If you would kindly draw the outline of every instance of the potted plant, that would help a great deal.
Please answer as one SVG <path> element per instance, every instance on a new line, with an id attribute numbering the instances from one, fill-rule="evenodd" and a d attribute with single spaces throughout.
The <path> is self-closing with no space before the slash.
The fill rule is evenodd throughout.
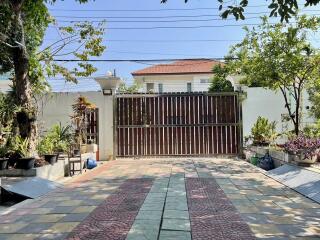
<path id="1" fill-rule="evenodd" d="M 2 170 L 7 169 L 8 163 L 8 158 L 6 157 L 7 155 L 7 150 L 8 150 L 6 146 L 4 145 L 5 146 L 1 146 L 0 149 L 0 170 Z"/>
<path id="2" fill-rule="evenodd" d="M 252 145 L 257 146 L 268 146 L 273 142 L 274 142 L 278 135 L 276 132 L 276 122 L 271 122 L 266 118 L 259 116 L 256 122 L 253 126 L 251 130 L 251 136 L 249 137 L 252 141 Z"/>
<path id="3" fill-rule="evenodd" d="M 45 161 L 53 165 L 57 160 L 57 155 L 58 154 L 54 153 L 54 149 L 55 145 L 53 139 L 52 140 L 49 136 L 45 136 L 39 143 L 37 149 L 39 154 L 43 156 L 44 156 Z"/>
<path id="4" fill-rule="evenodd" d="M 16 168 L 28 170 L 29 169 L 34 168 L 35 161 L 35 157 L 29 152 L 29 139 L 27 138 L 23 139 L 19 136 L 15 138 L 15 151 L 20 157 L 16 163 Z"/>
<path id="5" fill-rule="evenodd" d="M 301 135 L 297 137 L 290 140 L 284 144 L 284 148 L 287 153 L 292 155 L 293 160 L 299 164 L 297 165 L 309 165 L 316 162 L 318 158 L 320 146 L 320 139 L 318 138 L 309 138 L 305 136 Z"/>
<path id="6" fill-rule="evenodd" d="M 80 96 L 72 106 L 73 110 L 73 114 L 71 117 L 72 122 L 74 127 L 74 140 L 76 148 L 74 150 L 74 154 L 77 155 L 81 152 L 81 153 L 85 153 L 87 151 L 85 143 L 86 143 L 86 112 L 91 109 L 95 109 L 96 107 L 95 105 L 90 102 L 89 102 L 87 98 L 83 96 Z"/>

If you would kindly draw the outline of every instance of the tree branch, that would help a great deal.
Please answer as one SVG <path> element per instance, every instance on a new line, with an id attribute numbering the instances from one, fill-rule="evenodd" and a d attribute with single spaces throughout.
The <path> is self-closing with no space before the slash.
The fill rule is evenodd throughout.
<path id="1" fill-rule="evenodd" d="M 68 39 L 76 37 L 78 38 L 74 39 L 75 40 L 79 39 L 80 38 L 76 36 L 78 35 L 71 35 L 73 36 L 69 36 L 65 38 L 59 40 L 51 44 L 47 47 L 41 51 L 36 54 L 38 55 L 49 49 L 55 45 L 61 42 L 63 42 Z"/>
<path id="2" fill-rule="evenodd" d="M 285 101 L 285 106 L 287 109 L 290 117 L 294 124 L 296 124 L 295 118 L 294 117 L 292 113 L 292 111 L 289 105 L 288 98 L 287 96 L 285 87 L 281 87 L 281 86 L 279 87 L 284 97 Z"/>

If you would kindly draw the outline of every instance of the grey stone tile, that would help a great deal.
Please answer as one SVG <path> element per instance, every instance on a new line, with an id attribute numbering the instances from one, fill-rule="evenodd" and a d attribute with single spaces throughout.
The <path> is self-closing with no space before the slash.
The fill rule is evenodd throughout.
<path id="1" fill-rule="evenodd" d="M 267 216 L 263 214 L 249 213 L 243 213 L 242 215 L 241 213 L 241 217 L 244 218 L 242 219 L 248 223 L 264 224 L 271 223 L 273 222 L 269 220 Z"/>
<path id="2" fill-rule="evenodd" d="M 164 230 L 182 231 L 190 231 L 190 221 L 185 219 L 168 219 L 164 218 L 162 223 L 162 227 L 160 227 Z"/>
<path id="3" fill-rule="evenodd" d="M 164 216 L 162 217 L 166 218 L 181 219 L 187 219 L 187 220 L 189 219 L 189 215 L 188 211 L 173 210 L 169 210 L 167 208 L 164 212 Z"/>
<path id="4" fill-rule="evenodd" d="M 180 231 L 169 231 L 161 230 L 159 240 L 191 240 L 191 234 L 190 232 Z"/>
<path id="5" fill-rule="evenodd" d="M 50 213 L 70 213 L 77 207 L 75 206 L 58 206 L 54 208 L 53 208 Z"/>
<path id="6" fill-rule="evenodd" d="M 49 229 L 55 224 L 53 223 L 32 223 L 30 224 L 29 224 L 23 228 L 17 231 L 17 233 L 36 233 L 34 234 L 40 233 Z"/>
<path id="7" fill-rule="evenodd" d="M 166 202 L 165 209 L 166 210 L 177 210 L 186 211 L 188 210 L 188 206 L 186 202 L 168 202 L 167 204 Z"/>
<path id="8" fill-rule="evenodd" d="M 148 211 L 140 210 L 138 214 L 135 219 L 142 220 L 157 220 L 161 219 L 162 215 L 162 211 Z"/>
<path id="9" fill-rule="evenodd" d="M 141 208 L 139 209 L 142 210 L 157 211 L 162 211 L 164 206 L 164 202 L 160 202 L 156 203 L 151 203 L 143 204 Z"/>
<path id="10" fill-rule="evenodd" d="M 63 240 L 67 237 L 69 233 L 57 233 L 55 234 L 44 234 L 41 236 L 35 239 L 38 240 Z"/>
<path id="11" fill-rule="evenodd" d="M 157 240 L 160 226 L 160 218 L 159 221 L 151 220 L 135 220 L 135 221 L 128 234 L 126 240 Z"/>
<path id="12" fill-rule="evenodd" d="M 71 213 L 73 214 L 68 214 L 60 220 L 58 221 L 61 222 L 80 222 L 84 220 L 89 214 L 90 213 Z"/>

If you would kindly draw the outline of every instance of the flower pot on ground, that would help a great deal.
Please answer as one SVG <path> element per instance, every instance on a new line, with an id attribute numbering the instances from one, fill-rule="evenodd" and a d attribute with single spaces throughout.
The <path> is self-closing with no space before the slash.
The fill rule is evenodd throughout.
<path id="1" fill-rule="evenodd" d="M 316 161 L 317 163 L 318 156 L 317 154 L 307 157 L 306 157 L 304 153 L 301 152 L 291 156 L 292 160 L 297 163 L 297 164 L 302 166 L 314 164 Z"/>
<path id="2" fill-rule="evenodd" d="M 8 165 L 8 160 L 10 159 L 6 158 L 1 158 L 0 161 L 0 170 L 2 170 L 7 169 Z"/>
<path id="3" fill-rule="evenodd" d="M 96 153 L 98 150 L 98 145 L 93 143 L 90 143 L 86 145 L 86 148 L 87 152 Z"/>
<path id="4" fill-rule="evenodd" d="M 29 138 L 23 139 L 20 137 L 16 137 L 15 140 L 15 149 L 14 149 L 17 155 L 20 155 L 20 157 L 17 161 L 15 167 L 19 169 L 23 169 L 27 170 L 33 168 L 34 168 L 35 162 L 35 158 L 29 151 Z"/>
<path id="5" fill-rule="evenodd" d="M 45 154 L 44 157 L 45 161 L 46 161 L 52 165 L 55 163 L 56 163 L 57 159 L 57 154 Z"/>
<path id="6" fill-rule="evenodd" d="M 294 161 L 299 165 L 310 165 L 316 162 L 318 158 L 320 146 L 320 139 L 318 138 L 311 138 L 301 135 L 291 140 L 284 144 L 284 147 L 285 151 L 291 155 L 291 159 Z"/>
<path id="7" fill-rule="evenodd" d="M 0 147 L 0 170 L 2 170 L 7 169 L 8 165 L 8 161 L 9 159 L 7 158 L 8 152 L 8 148 L 4 145 Z"/>
<path id="8" fill-rule="evenodd" d="M 18 159 L 18 161 L 16 163 L 16 168 L 19 169 L 23 169 L 28 170 L 34 168 L 35 162 L 35 157 L 25 157 Z"/>
<path id="9" fill-rule="evenodd" d="M 46 161 L 51 164 L 54 164 L 57 160 L 57 154 L 54 153 L 54 141 L 48 136 L 46 136 L 42 138 L 37 147 L 38 153 L 42 156 L 43 156 Z"/>

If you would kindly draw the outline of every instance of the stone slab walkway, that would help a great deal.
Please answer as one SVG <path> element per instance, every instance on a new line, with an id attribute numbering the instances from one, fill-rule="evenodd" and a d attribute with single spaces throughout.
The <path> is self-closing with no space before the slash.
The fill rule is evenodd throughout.
<path id="1" fill-rule="evenodd" d="M 159 158 L 157 159 L 127 159 L 110 162 L 71 181 L 65 187 L 40 198 L 29 202 L 12 211 L 0 216 L 0 240 L 5 239 L 112 239 L 145 240 L 234 239 L 320 239 L 320 205 L 269 177 L 262 171 L 243 161 L 231 159 L 217 159 L 201 158 L 179 159 Z"/>
<path id="2" fill-rule="evenodd" d="M 291 188 L 305 196 L 315 201 L 316 202 L 320 203 L 320 173 L 318 172 L 309 170 L 298 166 L 286 164 L 276 169 L 272 170 L 268 172 L 268 176 L 273 178 Z"/>

